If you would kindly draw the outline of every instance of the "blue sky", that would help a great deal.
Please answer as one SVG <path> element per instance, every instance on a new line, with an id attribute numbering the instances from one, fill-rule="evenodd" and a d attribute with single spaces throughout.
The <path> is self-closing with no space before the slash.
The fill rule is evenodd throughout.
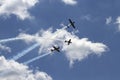
<path id="1" fill-rule="evenodd" d="M 0 69 L 0 80 L 8 80 L 6 79 L 15 80 L 17 79 L 22 80 L 28 79 L 26 80 L 119 80 L 120 78 L 119 73 L 120 75 L 120 68 L 119 70 L 120 64 L 119 65 L 120 57 L 120 48 L 119 50 L 120 44 L 120 36 L 119 38 L 120 32 L 120 9 L 119 11 L 120 4 L 120 0 L 97 0 L 99 1 L 93 0 L 29 0 L 31 1 L 23 0 L 18 1 L 12 0 L 7 0 L 3 1 L 0 1 L 0 64 L 1 62 Z M 75 21 L 76 30 L 70 28 L 65 28 L 69 23 L 69 18 Z M 61 53 L 55 52 L 49 52 L 53 45 L 57 45 L 61 47 Z M 73 43 L 69 46 L 64 43 L 64 39 L 65 40 L 71 38 Z M 26 64 L 26 62 L 32 60 L 32 61 Z"/>

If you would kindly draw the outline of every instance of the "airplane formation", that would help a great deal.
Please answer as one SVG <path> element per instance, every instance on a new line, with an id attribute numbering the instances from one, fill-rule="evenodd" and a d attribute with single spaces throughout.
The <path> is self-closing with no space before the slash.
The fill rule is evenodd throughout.
<path id="1" fill-rule="evenodd" d="M 68 19 L 69 23 L 67 27 L 68 28 L 73 27 L 75 30 L 75 24 L 74 26 L 75 22 L 70 19 Z M 55 51 L 60 52 L 60 47 L 58 46 L 52 46 L 51 52 Z M 71 39 L 63 41 L 68 44 L 66 45 L 70 45 L 72 42 L 72 40 Z"/>

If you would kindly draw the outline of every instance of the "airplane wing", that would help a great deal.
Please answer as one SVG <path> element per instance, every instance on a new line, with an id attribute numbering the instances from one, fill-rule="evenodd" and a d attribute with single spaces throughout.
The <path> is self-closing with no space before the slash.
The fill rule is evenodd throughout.
<path id="1" fill-rule="evenodd" d="M 71 24 L 74 29 L 75 29 L 75 25 L 73 23 Z"/>
<path id="2" fill-rule="evenodd" d="M 60 50 L 58 48 L 56 51 L 60 52 Z"/>
<path id="3" fill-rule="evenodd" d="M 69 22 L 72 23 L 72 21 L 73 20 L 69 19 Z"/>

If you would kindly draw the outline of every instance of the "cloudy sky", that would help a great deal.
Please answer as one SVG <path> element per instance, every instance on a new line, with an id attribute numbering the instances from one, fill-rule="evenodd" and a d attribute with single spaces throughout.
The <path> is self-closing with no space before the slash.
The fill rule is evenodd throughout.
<path id="1" fill-rule="evenodd" d="M 120 64 L 120 48 L 119 50 L 120 44 L 120 9 L 119 11 L 120 4 L 120 0 L 62 0 L 0 0 L 0 80 L 119 80 L 120 78 L 120 68 L 119 70 Z M 71 28 L 67 28 L 67 25 L 69 25 L 69 18 L 76 22 L 75 23 L 76 29 Z M 53 45 L 60 47 L 60 53 L 55 51 L 51 52 Z M 69 39 L 73 42 L 69 45 L 64 41 Z"/>

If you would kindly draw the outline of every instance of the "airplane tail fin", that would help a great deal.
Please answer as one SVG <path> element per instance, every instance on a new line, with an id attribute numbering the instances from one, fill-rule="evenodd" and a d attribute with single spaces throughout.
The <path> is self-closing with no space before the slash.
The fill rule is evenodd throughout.
<path id="1" fill-rule="evenodd" d="M 51 53 L 52 52 L 55 50 L 51 49 Z"/>
<path id="2" fill-rule="evenodd" d="M 69 28 L 69 25 L 66 27 Z"/>
<path id="3" fill-rule="evenodd" d="M 72 25 L 70 24 L 68 24 L 67 27 L 68 28 Z"/>

